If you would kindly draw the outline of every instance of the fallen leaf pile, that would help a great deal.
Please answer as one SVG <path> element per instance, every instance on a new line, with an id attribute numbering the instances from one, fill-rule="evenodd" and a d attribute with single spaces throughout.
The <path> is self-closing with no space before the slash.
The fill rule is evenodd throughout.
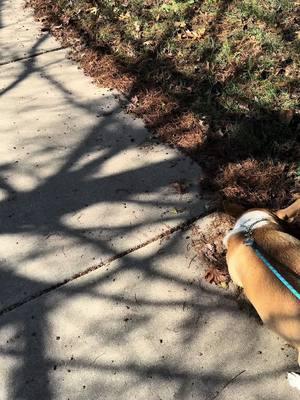
<path id="1" fill-rule="evenodd" d="M 206 217 L 207 222 L 203 231 L 200 226 L 195 226 L 192 232 L 192 246 L 200 261 L 203 260 L 206 267 L 204 273 L 204 279 L 211 284 L 215 284 L 226 289 L 230 279 L 226 263 L 226 252 L 223 243 L 223 238 L 230 228 L 231 229 L 234 223 L 234 219 L 226 214 L 218 212 Z"/>

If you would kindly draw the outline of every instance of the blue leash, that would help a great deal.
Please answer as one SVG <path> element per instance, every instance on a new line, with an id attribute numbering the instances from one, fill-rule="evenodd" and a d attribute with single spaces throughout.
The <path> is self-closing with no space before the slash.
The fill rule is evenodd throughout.
<path id="1" fill-rule="evenodd" d="M 248 246 L 252 247 L 258 257 L 268 268 L 279 280 L 299 301 L 300 299 L 300 294 L 280 273 L 275 267 L 271 265 L 271 264 L 263 255 L 259 250 L 255 242 L 251 237 L 247 237 L 245 240 L 245 244 Z"/>

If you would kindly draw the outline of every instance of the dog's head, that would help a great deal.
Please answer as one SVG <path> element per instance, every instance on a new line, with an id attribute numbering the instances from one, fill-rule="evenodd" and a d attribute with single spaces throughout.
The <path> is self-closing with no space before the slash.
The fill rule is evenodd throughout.
<path id="1" fill-rule="evenodd" d="M 300 198 L 286 208 L 275 211 L 267 209 L 261 208 L 246 209 L 246 208 L 238 204 L 224 201 L 223 203 L 224 211 L 228 214 L 237 219 L 238 219 L 246 212 L 259 210 L 267 213 L 274 218 L 277 223 L 279 224 L 288 232 L 299 239 L 300 239 Z"/>
<path id="2" fill-rule="evenodd" d="M 290 223 L 294 221 L 298 217 L 300 217 L 300 198 L 296 200 L 296 201 L 286 208 L 274 211 L 268 209 L 258 208 L 254 208 L 250 210 L 260 210 L 267 212 L 273 216 L 275 216 L 279 219 Z M 225 212 L 235 218 L 239 218 L 243 214 L 248 211 L 250 211 L 248 208 L 248 210 L 244 207 L 238 204 L 225 201 L 224 200 L 223 205 Z"/>

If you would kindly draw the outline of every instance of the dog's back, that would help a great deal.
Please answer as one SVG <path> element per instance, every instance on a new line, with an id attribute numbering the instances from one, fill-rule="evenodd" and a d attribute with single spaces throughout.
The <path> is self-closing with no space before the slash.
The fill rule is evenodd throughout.
<path id="1" fill-rule="evenodd" d="M 287 232 L 286 224 L 280 222 L 280 217 L 267 210 L 251 211 L 245 213 L 238 219 L 234 229 L 227 237 L 227 262 L 230 275 L 236 284 L 244 288 L 245 294 L 256 309 L 261 318 L 267 325 L 300 351 L 300 301 L 274 274 L 257 255 L 252 247 L 245 245 L 245 238 L 248 228 L 244 225 L 252 226 L 254 217 L 253 238 L 258 247 L 268 260 L 295 289 L 300 293 L 300 240 Z M 290 209 L 281 210 L 284 218 L 288 213 L 288 217 L 299 210 L 300 202 L 298 201 Z"/>

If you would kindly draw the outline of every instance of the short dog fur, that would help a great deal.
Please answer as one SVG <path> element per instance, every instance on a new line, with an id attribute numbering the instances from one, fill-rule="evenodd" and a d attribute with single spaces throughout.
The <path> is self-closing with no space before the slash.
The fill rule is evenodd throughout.
<path id="1" fill-rule="evenodd" d="M 226 258 L 230 275 L 234 283 L 243 288 L 246 296 L 255 308 L 263 322 L 298 350 L 298 362 L 300 367 L 300 302 L 266 266 L 257 256 L 252 247 L 245 245 L 245 234 L 248 228 L 253 226 L 252 236 L 264 255 L 293 286 L 300 293 L 300 240 L 293 235 L 289 229 L 289 222 L 300 214 L 300 198 L 290 206 L 276 212 L 265 209 L 253 209 L 245 212 L 240 206 L 225 204 L 225 211 L 238 218 L 234 228 L 223 240 L 227 248 L 227 254 Z M 290 384 L 300 389 L 300 376 L 293 373 L 288 376 Z"/>

